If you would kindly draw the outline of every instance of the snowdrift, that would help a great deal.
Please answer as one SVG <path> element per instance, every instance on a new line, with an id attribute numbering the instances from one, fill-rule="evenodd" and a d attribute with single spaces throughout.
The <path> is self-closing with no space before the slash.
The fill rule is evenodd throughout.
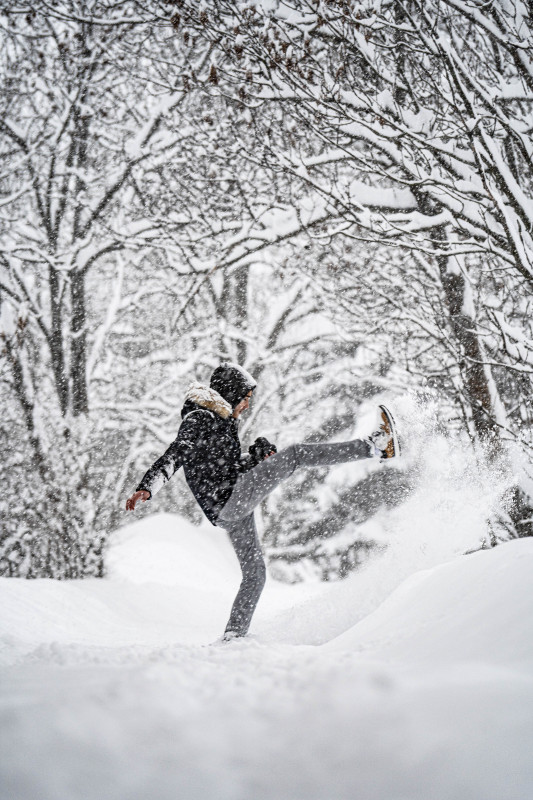
<path id="1" fill-rule="evenodd" d="M 208 526 L 197 528 L 182 518 L 168 514 L 161 514 L 144 521 L 136 522 L 113 535 L 107 559 L 108 579 L 60 582 L 51 580 L 3 580 L 0 591 L 2 609 L 0 629 L 10 644 L 0 657 L 6 659 L 10 651 L 18 654 L 28 652 L 38 643 L 81 644 L 98 646 L 161 645 L 178 642 L 204 644 L 213 639 L 223 629 L 240 576 L 239 565 L 224 531 Z"/>
<path id="2" fill-rule="evenodd" d="M 387 662 L 448 663 L 458 661 L 529 668 L 533 670 L 533 538 L 511 541 L 491 551 L 479 551 L 433 569 L 419 572 L 407 580 L 372 614 L 328 645 L 328 649 L 366 654 Z"/>
<path id="3" fill-rule="evenodd" d="M 147 797 L 192 800 L 353 800 L 527 800 L 533 792 L 533 595 L 531 588 L 533 540 L 523 539 L 417 571 L 404 580 L 391 575 L 378 586 L 362 613 L 362 592 L 385 574 L 386 560 L 339 584 L 287 587 L 268 582 L 251 638 L 228 645 L 205 646 L 221 633 L 239 578 L 239 567 L 223 532 L 206 526 L 196 530 L 177 518 L 166 515 L 130 525 L 115 537 L 109 556 L 109 578 L 78 582 L 0 580 L 0 650 L 3 662 L 0 725 L 3 732 L 1 778 L 4 795 L 12 800 L 143 800 Z M 309 645 L 313 626 L 319 644 Z"/>

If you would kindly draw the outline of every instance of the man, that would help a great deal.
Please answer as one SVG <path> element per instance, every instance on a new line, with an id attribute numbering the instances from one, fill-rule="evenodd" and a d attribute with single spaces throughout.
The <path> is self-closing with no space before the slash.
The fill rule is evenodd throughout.
<path id="1" fill-rule="evenodd" d="M 242 455 L 238 434 L 239 416 L 248 408 L 256 383 L 250 374 L 237 364 L 223 363 L 213 371 L 209 387 L 194 382 L 189 388 L 182 411 L 182 422 L 176 439 L 147 472 L 126 504 L 126 510 L 134 510 L 137 502 L 149 500 L 172 476 L 179 467 L 183 466 L 186 480 L 201 508 L 209 520 L 227 531 L 238 558 L 243 576 L 223 637 L 226 641 L 246 635 L 256 606 L 265 583 L 266 571 L 254 519 L 254 509 L 263 499 L 298 468 L 331 465 L 372 457 L 389 458 L 400 454 L 392 415 L 381 405 L 381 426 L 365 440 L 323 444 L 293 444 L 280 452 L 263 437 L 257 439 L 246 454 Z"/>

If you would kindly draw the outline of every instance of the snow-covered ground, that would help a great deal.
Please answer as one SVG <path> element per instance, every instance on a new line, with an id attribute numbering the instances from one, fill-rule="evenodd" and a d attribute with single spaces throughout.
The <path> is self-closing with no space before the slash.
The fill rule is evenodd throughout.
<path id="1" fill-rule="evenodd" d="M 1 796 L 7 800 L 146 800 L 336 800 L 342 798 L 366 800 L 527 800 L 533 796 L 533 539 L 513 541 L 490 551 L 452 557 L 406 576 L 405 562 L 394 580 L 385 552 L 381 567 L 372 565 L 339 584 L 286 586 L 268 582 L 249 639 L 227 645 L 214 643 L 222 630 L 239 577 L 238 565 L 223 532 L 209 527 L 193 528 L 178 517 L 164 515 L 130 525 L 116 536 L 109 558 L 109 578 L 79 582 L 0 580 L 2 667 L 1 696 Z"/>

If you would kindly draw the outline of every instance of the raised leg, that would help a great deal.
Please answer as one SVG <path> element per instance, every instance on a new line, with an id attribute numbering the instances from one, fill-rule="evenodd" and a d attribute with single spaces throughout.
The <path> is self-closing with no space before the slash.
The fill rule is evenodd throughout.
<path id="1" fill-rule="evenodd" d="M 225 528 L 225 522 L 242 519 L 252 513 L 255 507 L 299 467 L 312 467 L 333 465 L 373 457 L 373 447 L 365 440 L 353 440 L 348 442 L 319 444 L 295 444 L 266 459 L 254 468 L 239 476 L 234 488 L 232 494 L 220 514 L 220 524 Z"/>

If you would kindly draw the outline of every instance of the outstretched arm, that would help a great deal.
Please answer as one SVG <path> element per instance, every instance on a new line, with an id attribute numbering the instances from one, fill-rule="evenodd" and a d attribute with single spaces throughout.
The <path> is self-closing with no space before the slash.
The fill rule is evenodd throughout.
<path id="1" fill-rule="evenodd" d="M 135 491 L 126 503 L 126 510 L 134 510 L 136 504 L 139 500 L 143 502 L 153 497 L 170 479 L 183 463 L 194 448 L 197 440 L 201 434 L 202 424 L 199 414 L 191 414 L 182 424 L 175 440 L 167 449 L 163 455 L 157 459 L 144 476 Z"/>

